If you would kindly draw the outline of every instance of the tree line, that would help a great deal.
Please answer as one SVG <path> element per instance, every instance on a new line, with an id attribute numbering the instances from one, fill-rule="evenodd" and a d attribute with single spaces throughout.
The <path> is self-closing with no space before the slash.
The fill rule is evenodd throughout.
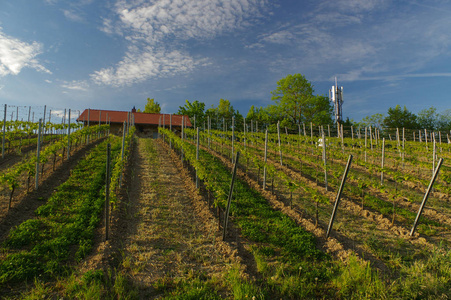
<path id="1" fill-rule="evenodd" d="M 395 128 L 418 129 L 426 129 L 429 131 L 451 131 L 451 109 L 446 110 L 442 113 L 438 113 L 436 108 L 432 106 L 429 108 L 421 110 L 417 115 L 409 111 L 405 105 L 402 109 L 400 105 L 397 105 L 393 108 L 389 108 L 386 115 L 378 113 L 365 117 L 359 122 L 354 125 L 363 127 L 370 126 L 380 128 Z"/>
<path id="2" fill-rule="evenodd" d="M 177 113 L 189 116 L 194 125 L 194 118 L 197 126 L 208 126 L 207 122 L 210 120 L 211 128 L 216 129 L 225 129 L 224 126 L 231 126 L 231 119 L 234 118 L 236 129 L 243 130 L 244 118 L 247 124 L 252 123 L 261 128 L 267 128 L 274 132 L 279 121 L 282 128 L 297 129 L 300 124 L 329 125 L 334 126 L 333 105 L 326 95 L 314 95 L 313 85 L 301 74 L 288 75 L 277 82 L 277 88 L 271 92 L 273 104 L 263 107 L 256 107 L 252 105 L 245 117 L 232 106 L 229 100 L 220 98 L 218 106 L 213 105 L 207 109 L 205 103 L 198 101 L 191 102 L 186 100 L 184 106 L 179 106 Z M 365 127 L 372 126 L 380 129 L 389 128 L 424 129 L 432 131 L 451 131 L 451 109 L 439 114 L 436 108 L 432 107 L 422 110 L 416 115 L 403 106 L 398 105 L 388 109 L 387 115 L 378 113 L 364 117 L 359 123 L 347 118 L 342 124 L 343 126 Z M 151 113 L 160 113 L 160 104 L 152 99 L 148 98 L 144 112 Z"/>

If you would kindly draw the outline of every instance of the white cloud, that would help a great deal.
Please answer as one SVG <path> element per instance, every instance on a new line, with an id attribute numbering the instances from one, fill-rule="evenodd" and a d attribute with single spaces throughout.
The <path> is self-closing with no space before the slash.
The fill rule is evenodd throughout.
<path id="1" fill-rule="evenodd" d="M 79 81 L 74 80 L 70 82 L 64 81 L 61 85 L 61 87 L 69 90 L 84 91 L 88 91 L 89 89 L 89 85 L 85 80 Z"/>
<path id="2" fill-rule="evenodd" d="M 330 2 L 326 4 L 334 9 L 338 10 L 342 12 L 346 12 L 357 13 L 371 11 L 371 10 L 385 8 L 387 4 L 391 2 L 390 0 L 338 0 Z"/>
<path id="3" fill-rule="evenodd" d="M 205 63 L 205 59 L 198 59 L 193 57 L 186 51 L 173 49 L 184 49 L 184 44 L 189 40 L 201 40 L 210 39 L 229 31 L 248 26 L 251 19 L 260 17 L 260 11 L 266 4 L 268 0 L 164 0 L 147 2 L 140 0 L 134 1 L 118 0 L 115 6 L 114 12 L 117 20 L 105 19 L 101 30 L 109 34 L 116 33 L 124 36 L 131 43 L 123 59 L 113 67 L 108 67 L 95 72 L 90 77 L 97 83 L 118 86 L 131 84 L 143 81 L 154 76 L 171 76 L 177 74 L 190 72 L 197 66 Z"/>
<path id="4" fill-rule="evenodd" d="M 292 41 L 295 37 L 290 31 L 286 30 L 281 30 L 283 31 L 276 32 L 268 35 L 263 38 L 262 41 L 271 43 L 280 44 L 286 44 L 292 42 Z"/>
<path id="5" fill-rule="evenodd" d="M 197 63 L 191 57 L 176 50 L 169 52 L 162 49 L 156 50 L 149 46 L 143 49 L 135 46 L 130 48 L 123 60 L 116 65 L 116 67 L 105 68 L 99 71 L 94 72 L 91 77 L 96 83 L 116 86 L 129 85 L 143 81 L 151 77 L 158 76 L 162 77 L 191 71 Z"/>
<path id="6" fill-rule="evenodd" d="M 15 38 L 6 35 L 2 32 L 2 28 L 0 26 L 0 76 L 5 76 L 10 74 L 15 75 L 19 74 L 23 67 L 27 67 L 35 69 L 41 72 L 50 73 L 51 75 L 51 72 L 41 65 L 35 57 L 42 53 L 42 45 L 37 42 L 27 43 Z"/>
<path id="7" fill-rule="evenodd" d="M 71 21 L 76 22 L 82 23 L 85 22 L 85 19 L 71 10 L 63 10 L 63 13 L 66 18 Z"/>
<path id="8" fill-rule="evenodd" d="M 415 73 L 399 74 L 395 74 L 383 76 L 376 76 L 366 75 L 366 73 L 361 70 L 352 70 L 346 73 L 338 75 L 341 81 L 375 81 L 373 80 L 382 81 L 387 81 L 392 82 L 392 85 L 396 81 L 407 78 L 421 78 L 442 77 L 451 77 L 451 73 L 447 72 L 437 73 Z M 332 80 L 332 78 L 329 79 Z"/>

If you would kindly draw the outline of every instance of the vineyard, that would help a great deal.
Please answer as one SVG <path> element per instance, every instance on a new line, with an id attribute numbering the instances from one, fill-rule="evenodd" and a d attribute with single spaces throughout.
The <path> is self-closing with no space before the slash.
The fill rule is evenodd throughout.
<path id="1" fill-rule="evenodd" d="M 7 299 L 155 299 L 398 299 L 449 298 L 451 288 L 451 202 L 451 146 L 443 136 L 419 133 L 408 140 L 400 129 L 387 132 L 353 130 L 334 138 L 326 128 L 307 134 L 306 129 L 295 131 L 234 131 L 234 126 L 220 130 L 182 128 L 182 132 L 175 132 L 166 127 L 159 127 L 160 138 L 156 140 L 135 137 L 133 124 L 125 124 L 122 138 L 108 133 L 109 125 L 87 126 L 46 123 L 45 128 L 34 122 L 7 121 L 5 127 L 5 148 L 0 165 L 0 294 Z"/>

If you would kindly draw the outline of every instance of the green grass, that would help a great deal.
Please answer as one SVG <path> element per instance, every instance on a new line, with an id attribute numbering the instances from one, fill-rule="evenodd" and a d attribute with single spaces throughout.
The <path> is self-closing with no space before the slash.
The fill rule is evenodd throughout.
<path id="1" fill-rule="evenodd" d="M 3 245 L 3 251 L 7 254 L 0 263 L 0 285 L 32 280 L 36 277 L 46 280 L 65 274 L 69 275 L 72 263 L 82 260 L 91 249 L 94 230 L 100 220 L 100 216 L 104 202 L 104 196 L 106 149 L 107 140 L 95 148 L 82 160 L 78 164 L 67 181 L 58 187 L 56 192 L 48 199 L 47 203 L 37 209 L 35 218 L 28 220 L 11 230 Z M 120 148 L 119 139 L 116 139 L 112 148 L 113 158 Z"/>

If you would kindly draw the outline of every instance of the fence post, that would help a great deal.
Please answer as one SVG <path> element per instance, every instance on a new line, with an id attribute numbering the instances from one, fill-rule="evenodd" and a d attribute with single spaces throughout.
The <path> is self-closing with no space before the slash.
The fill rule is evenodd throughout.
<path id="1" fill-rule="evenodd" d="M 223 240 L 225 240 L 228 222 L 230 207 L 233 191 L 235 178 L 236 176 L 236 172 L 237 166 L 239 159 L 240 152 L 238 151 L 236 155 L 236 158 L 235 163 L 233 168 L 233 172 L 232 176 L 230 189 L 229 192 L 227 206 L 224 218 L 223 238 Z"/>
<path id="2" fill-rule="evenodd" d="M 90 110 L 88 107 L 88 116 L 87 125 L 89 131 L 90 121 Z M 88 130 L 88 133 L 86 139 L 86 144 L 89 144 L 90 135 Z"/>
<path id="3" fill-rule="evenodd" d="M 325 188 L 327 192 L 328 190 L 328 186 L 327 169 L 327 161 L 326 146 L 326 142 L 324 132 L 322 132 L 322 136 L 323 150 L 323 158 L 324 166 L 325 184 Z"/>
<path id="4" fill-rule="evenodd" d="M 383 138 L 382 146 L 382 150 L 381 165 L 381 185 L 383 185 L 384 181 L 384 169 L 383 171 L 384 167 L 385 153 L 385 138 Z"/>
<path id="5" fill-rule="evenodd" d="M 123 127 L 123 135 L 122 140 L 121 157 L 122 162 L 124 159 L 125 140 L 126 134 L 126 123 L 124 120 Z M 122 186 L 122 172 L 121 172 L 119 177 L 119 186 Z"/>
<path id="6" fill-rule="evenodd" d="M 349 155 L 348 161 L 343 175 L 342 180 L 340 187 L 338 191 L 333 210 L 330 220 L 328 228 L 326 235 L 326 238 L 328 238 L 333 225 L 334 220 L 338 206 L 339 202 L 345 183 L 347 176 L 352 160 L 353 156 L 351 155 Z"/>
<path id="7" fill-rule="evenodd" d="M 279 120 L 277 124 L 278 140 L 278 146 L 279 150 L 280 162 L 281 166 L 283 165 L 282 156 L 281 144 L 280 131 L 280 122 Z"/>
<path id="8" fill-rule="evenodd" d="M 182 142 L 181 149 L 181 161 L 183 165 L 183 157 L 184 155 L 183 150 L 184 134 L 184 116 L 182 116 L 181 129 L 181 138 Z"/>
<path id="9" fill-rule="evenodd" d="M 232 147 L 232 151 L 231 155 L 232 165 L 234 162 L 234 138 L 235 140 L 234 132 L 235 120 L 233 116 L 232 119 L 232 142 L 231 140 Z"/>
<path id="10" fill-rule="evenodd" d="M 429 185 L 419 209 L 412 228 L 410 234 L 410 236 L 414 236 L 413 235 L 417 226 L 418 221 L 420 217 L 424 207 L 431 191 L 436 178 L 443 161 L 443 159 L 442 157 L 439 161 Z"/>
<path id="11" fill-rule="evenodd" d="M 266 128 L 265 137 L 265 144 L 264 161 L 264 166 L 263 183 L 263 190 L 267 189 L 266 188 L 266 176 L 267 170 L 266 166 L 267 160 L 267 151 L 268 135 L 268 131 Z"/>
<path id="12" fill-rule="evenodd" d="M 109 223 L 110 203 L 110 196 L 109 198 L 110 190 L 110 161 L 111 149 L 111 145 L 112 144 L 108 143 L 107 148 L 106 170 L 106 180 L 105 201 L 105 240 L 109 240 Z"/>
<path id="13" fill-rule="evenodd" d="M 172 114 L 170 114 L 170 131 L 172 134 Z M 169 142 L 170 150 L 172 149 L 172 138 L 169 138 Z"/>
<path id="14" fill-rule="evenodd" d="M 39 171 L 39 167 L 40 151 L 41 137 L 42 119 L 39 119 L 38 137 L 37 146 L 37 159 L 36 164 L 35 183 L 35 187 L 36 191 L 38 189 Z"/>
<path id="15" fill-rule="evenodd" d="M 367 135 L 368 129 L 369 128 L 365 127 L 365 164 L 367 161 Z"/>
<path id="16" fill-rule="evenodd" d="M 196 161 L 199 161 L 199 129 L 197 126 L 196 131 Z M 197 168 L 196 170 L 196 189 L 199 189 L 199 178 L 197 172 Z"/>
<path id="17" fill-rule="evenodd" d="M 45 131 L 45 125 L 46 121 L 45 123 L 46 111 L 46 105 L 44 105 L 44 113 L 42 121 L 42 126 L 45 134 L 46 129 Z"/>
<path id="18" fill-rule="evenodd" d="M 68 137 L 67 152 L 67 158 L 69 161 L 70 155 L 70 127 L 71 121 L 70 123 L 71 115 L 71 109 L 69 109 L 68 116 L 68 129 L 67 133 Z"/>
<path id="19" fill-rule="evenodd" d="M 5 104 L 4 113 L 3 131 L 2 146 L 2 160 L 4 157 L 5 147 L 6 131 L 6 120 L 7 108 L 7 104 Z"/>
<path id="20" fill-rule="evenodd" d="M 436 142 L 434 138 L 433 145 L 433 160 L 432 169 L 432 173 L 433 175 L 435 170 L 436 154 Z"/>

